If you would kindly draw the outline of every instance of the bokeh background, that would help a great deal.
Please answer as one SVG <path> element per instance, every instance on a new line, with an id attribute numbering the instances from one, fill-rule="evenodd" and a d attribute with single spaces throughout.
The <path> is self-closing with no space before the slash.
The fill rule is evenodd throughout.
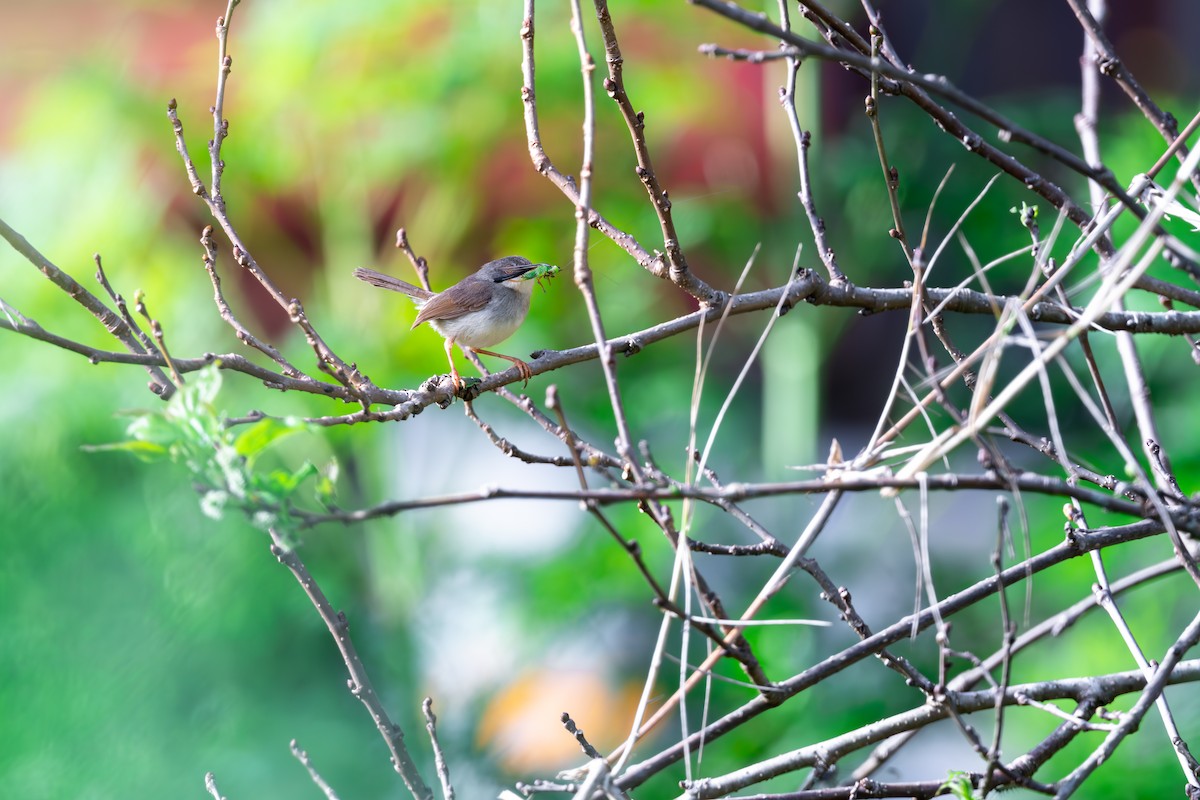
<path id="1" fill-rule="evenodd" d="M 315 791 L 286 746 L 295 737 L 343 797 L 402 796 L 374 727 L 344 687 L 343 665 L 294 581 L 270 556 L 264 536 L 239 518 L 205 518 L 183 470 L 80 449 L 123 437 L 121 411 L 155 406 L 142 374 L 3 333 L 0 355 L 0 785 L 20 797 L 201 796 L 203 773 L 212 769 L 229 797 L 302 796 Z M 438 337 L 427 329 L 409 333 L 410 307 L 349 277 L 355 265 L 411 274 L 392 244 L 401 224 L 442 288 L 494 256 L 511 253 L 569 265 L 574 209 L 529 166 L 520 101 L 519 3 L 245 1 L 234 15 L 224 190 L 232 217 L 257 258 L 338 351 L 383 386 L 412 387 L 446 367 Z M 626 557 L 575 506 L 506 502 L 414 513 L 353 528 L 325 527 L 305 534 L 304 556 L 351 628 L 379 690 L 431 778 L 418 714 L 420 696 L 432 694 L 461 796 L 490 795 L 513 780 L 578 760 L 556 717 L 568 709 L 602 748 L 619 742 L 657 622 L 646 591 Z M 213 26 L 223 2 L 0 2 L 0 215 L 64 270 L 86 283 L 100 252 L 110 279 L 128 298 L 140 287 L 178 355 L 239 350 L 215 313 L 197 242 L 207 211 L 190 193 L 164 110 L 177 97 L 190 149 L 202 166 L 217 63 Z M 776 101 L 781 69 L 702 58 L 697 45 L 770 46 L 681 1 L 612 2 L 634 105 L 646 111 L 649 141 L 693 268 L 707 281 L 728 289 L 757 244 L 762 246 L 747 288 L 781 283 L 801 242 L 815 267 L 807 224 L 796 202 L 795 151 Z M 788 479 L 788 466 L 821 460 L 831 434 L 850 452 L 862 442 L 887 390 L 904 320 L 801 308 L 783 319 L 717 438 L 712 464 L 728 479 Z M 895 41 L 921 71 L 944 73 L 1031 128 L 1073 148 L 1081 36 L 1064 3 L 933 0 L 882 3 Z M 399 424 L 319 431 L 287 441 L 278 463 L 339 461 L 339 500 L 347 507 L 495 485 L 571 488 L 573 476 L 514 463 L 496 452 L 456 405 Z M 892 224 L 862 106 L 864 85 L 840 69 L 811 63 L 802 70 L 802 124 L 814 130 L 814 184 L 842 267 L 858 284 L 896 285 L 908 268 L 885 232 Z M 898 101 L 882 109 L 911 230 L 919 229 L 938 180 L 954 165 L 931 231 L 944 232 L 992 173 Z M 1168 108 L 1195 95 L 1200 70 L 1183 34 L 1200 26 L 1195 3 L 1163 0 L 1115 7 L 1110 33 L 1119 51 Z M 663 466 L 682 476 L 694 341 L 683 337 L 620 363 L 632 422 Z M 848 675 L 815 710 L 808 700 L 707 755 L 715 772 L 910 706 L 920 698 L 871 694 L 874 677 Z M 565 173 L 579 169 L 580 77 L 563 3 L 541 3 L 538 20 L 538 95 L 545 149 Z M 590 254 L 609 333 L 632 331 L 692 308 L 597 235 Z M 605 215 L 653 249 L 659 229 L 635 176 L 626 130 L 601 92 L 595 197 Z M 97 324 L 6 246 L 0 249 L 0 300 L 57 333 L 112 348 Z M 505 352 L 576 346 L 591 339 L 581 300 L 567 277 L 537 296 L 531 317 Z M 1122 796 L 1136 767 L 1140 796 L 1167 796 L 1179 782 L 1160 732 L 1132 739 L 1098 775 L 1089 797 Z M 850 574 L 866 553 L 910 565 L 908 542 L 880 500 L 838 523 L 845 529 L 877 531 L 820 555 Z M 1151 129 L 1106 86 L 1105 152 L 1121 181 L 1144 169 L 1162 147 Z M 613 437 L 598 367 L 592 363 L 530 383 L 535 399 L 554 380 L 575 425 L 601 443 Z M 1131 667 L 1098 618 L 1067 647 L 1029 657 L 1029 677 Z M 1009 208 L 1032 198 L 1004 178 L 963 229 L 985 260 L 1025 244 Z M 231 302 L 244 321 L 307 366 L 307 347 L 259 291 L 231 269 L 225 248 L 220 263 Z M 230 375 L 220 401 L 226 412 L 319 415 L 349 411 L 318 399 L 273 393 Z M 707 427 L 764 320 L 733 322 L 699 415 Z M 503 435 L 536 452 L 558 454 L 558 444 L 494 396 L 475 405 Z M 991 528 L 942 543 L 949 574 L 987 573 Z M 759 643 L 784 671 L 811 663 L 841 631 Z M 1037 587 L 1048 607 L 1086 592 L 1089 571 L 1072 565 Z M 857 600 L 868 619 L 910 601 L 909 574 Z M 620 510 L 614 516 L 662 570 L 671 555 L 643 520 Z M 785 533 L 813 507 L 804 499 L 751 509 Z M 1153 341 L 1147 354 L 1153 382 L 1186 361 L 1186 351 Z M 914 776 L 958 740 L 930 738 L 897 772 Z M 731 599 L 753 592 L 748 573 L 711 565 L 713 579 Z M 1145 598 L 1129 612 L 1169 633 L 1172 615 Z M 707 539 L 728 542 L 735 530 L 717 516 L 700 518 Z M 780 615 L 818 614 L 815 597 L 781 600 Z M 1185 396 L 1163 404 L 1168 422 L 1186 425 L 1190 406 Z M 1172 452 L 1184 479 L 1198 455 L 1185 449 Z M 1024 271 L 995 279 L 998 290 L 1023 283 Z M 1073 189 L 1079 182 L 1030 156 Z M 672 796 L 666 779 L 646 796 Z"/>

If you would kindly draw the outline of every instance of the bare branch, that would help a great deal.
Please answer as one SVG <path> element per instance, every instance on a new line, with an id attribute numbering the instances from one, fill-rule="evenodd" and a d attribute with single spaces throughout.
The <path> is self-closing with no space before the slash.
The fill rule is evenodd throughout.
<path id="1" fill-rule="evenodd" d="M 373 720 L 391 754 L 393 767 L 402 778 L 415 800 L 432 800 L 434 794 L 423 781 L 404 743 L 404 731 L 391 720 L 376 693 L 348 633 L 348 623 L 344 614 L 335 611 L 297 553 L 293 545 L 284 540 L 281 534 L 272 529 L 272 554 L 292 572 L 332 636 L 350 675 L 349 688 L 352 694 L 361 701 Z"/>
<path id="2" fill-rule="evenodd" d="M 94 295 L 44 256 L 16 231 L 0 219 L 0 235 L 20 254 L 36 267 L 51 281 L 95 317 L 107 331 L 126 347 L 130 354 L 137 356 L 148 355 L 147 349 L 139 338 L 138 331 L 133 330 L 122 316 L 115 313 Z M 147 370 L 151 376 L 150 390 L 163 398 L 169 398 L 175 387 L 159 367 L 166 362 L 147 362 Z M 0 320 L 0 324 L 16 332 L 19 326 L 6 320 Z M 27 329 L 34 333 L 41 332 L 41 327 Z M 73 347 L 78 352 L 85 352 Z"/>

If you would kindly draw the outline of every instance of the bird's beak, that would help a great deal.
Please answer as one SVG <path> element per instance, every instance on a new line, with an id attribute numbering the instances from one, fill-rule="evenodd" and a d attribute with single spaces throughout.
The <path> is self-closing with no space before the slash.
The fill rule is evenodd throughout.
<path id="1" fill-rule="evenodd" d="M 546 270 L 538 268 L 552 267 L 552 265 L 541 263 L 536 264 L 522 265 L 505 270 L 496 281 L 498 283 L 503 283 L 516 280 L 527 280 L 535 278 L 545 274 Z"/>

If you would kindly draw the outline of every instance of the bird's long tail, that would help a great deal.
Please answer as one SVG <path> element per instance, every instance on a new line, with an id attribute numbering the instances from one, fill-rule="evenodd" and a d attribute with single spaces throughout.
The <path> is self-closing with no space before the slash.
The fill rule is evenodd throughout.
<path id="1" fill-rule="evenodd" d="M 391 276 L 366 268 L 355 268 L 353 275 L 357 278 L 374 286 L 402 293 L 419 302 L 423 302 L 432 297 L 434 293 L 420 287 Z"/>

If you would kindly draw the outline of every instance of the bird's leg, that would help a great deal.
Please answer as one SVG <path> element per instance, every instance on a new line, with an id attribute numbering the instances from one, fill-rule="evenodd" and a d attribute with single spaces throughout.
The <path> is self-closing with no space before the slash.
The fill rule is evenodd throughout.
<path id="1" fill-rule="evenodd" d="M 452 338 L 446 338 L 444 344 L 445 350 L 451 370 L 453 386 L 455 393 L 459 392 L 463 387 L 463 382 L 455 366 L 452 353 L 452 349 L 455 343 Z"/>
<path id="2" fill-rule="evenodd" d="M 471 348 L 476 354 L 483 354 L 507 360 L 515 365 L 525 385 L 532 377 L 532 371 L 530 366 L 525 362 L 517 358 L 498 353 L 491 351 L 478 348 Z"/>

